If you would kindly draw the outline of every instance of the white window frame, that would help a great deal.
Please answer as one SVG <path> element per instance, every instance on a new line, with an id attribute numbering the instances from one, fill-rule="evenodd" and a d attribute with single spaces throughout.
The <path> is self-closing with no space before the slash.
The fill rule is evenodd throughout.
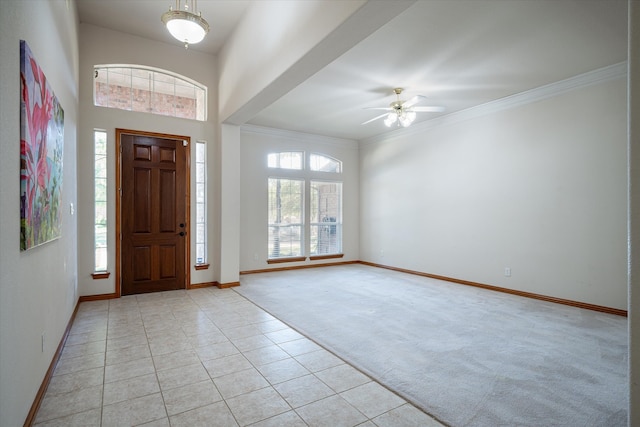
<path id="1" fill-rule="evenodd" d="M 94 232 L 94 273 L 106 273 L 108 270 L 108 225 L 107 219 L 108 209 L 108 181 L 107 152 L 108 140 L 106 131 L 101 129 L 94 129 Z M 99 139 L 104 141 L 99 143 Z"/>
<path id="2" fill-rule="evenodd" d="M 312 171 L 332 173 L 342 173 L 342 163 L 340 160 L 322 153 L 311 152 L 309 158 L 309 169 Z M 327 162 L 325 163 L 334 163 L 336 170 L 332 171 L 328 171 L 324 168 L 319 166 L 318 164 L 321 159 L 325 159 Z"/>
<path id="3" fill-rule="evenodd" d="M 311 179 L 309 182 L 310 193 L 309 226 L 310 233 L 309 244 L 309 255 L 312 257 L 318 257 L 342 254 L 342 227 L 343 183 L 340 181 Z M 316 214 L 319 217 L 322 210 L 318 207 L 313 205 L 314 197 L 314 185 L 328 184 L 335 185 L 339 188 L 336 217 L 331 217 L 331 221 L 326 218 L 315 218 Z M 322 236 L 330 241 L 333 240 L 333 244 L 321 244 Z M 322 248 L 333 248 L 333 250 L 323 250 Z M 312 230 L 316 228 L 315 238 Z"/>
<path id="4" fill-rule="evenodd" d="M 304 170 L 305 160 L 305 153 L 302 151 L 284 151 L 282 152 L 275 152 L 267 154 L 267 163 L 269 168 L 277 169 L 296 170 Z M 299 164 L 294 163 L 297 157 L 299 160 Z"/>
<path id="5" fill-rule="evenodd" d="M 309 153 L 297 150 L 273 152 L 267 154 L 267 164 L 269 169 L 274 171 L 278 170 L 282 173 L 270 175 L 267 180 L 278 179 L 288 179 L 302 182 L 302 219 L 300 224 L 291 224 L 302 227 L 300 247 L 300 254 L 294 255 L 290 254 L 275 256 L 272 250 L 272 241 L 270 236 L 267 246 L 267 263 L 307 260 L 307 255 L 311 260 L 318 259 L 343 257 L 342 248 L 342 229 L 343 201 L 342 163 L 340 160 L 322 153 Z M 319 224 L 312 221 L 311 194 L 312 183 L 321 183 L 321 182 L 338 184 L 340 188 L 339 213 L 335 222 Z M 311 253 L 312 236 L 311 228 L 321 226 L 335 227 L 335 235 L 338 240 L 336 244 L 336 250 L 326 253 L 317 253 L 317 248 Z M 294 167 L 286 162 L 283 166 L 279 160 L 297 152 L 302 156 L 301 165 Z M 323 157 L 331 162 L 335 162 L 335 166 L 332 171 L 326 171 L 321 167 L 317 167 L 317 161 L 311 162 L 312 155 L 319 159 Z M 268 220 L 269 235 L 276 224 Z M 269 204 L 266 208 L 271 209 L 271 194 L 268 194 Z"/>
<path id="6" fill-rule="evenodd" d="M 280 230 L 289 229 L 289 235 L 299 235 L 298 240 L 287 239 L 288 246 L 298 246 L 298 252 L 284 251 L 280 250 L 281 242 L 281 238 L 268 239 L 268 259 L 272 260 L 298 258 L 305 255 L 305 216 L 305 189 L 306 183 L 304 179 L 297 177 L 290 177 L 272 176 L 268 178 L 268 224 L 269 236 L 277 234 L 280 237 Z M 284 218 L 272 218 L 272 210 L 278 210 L 278 207 L 273 207 L 271 203 L 272 197 L 271 191 L 272 185 L 272 181 L 277 181 L 277 185 L 284 181 L 289 181 L 298 183 L 300 192 L 300 202 L 297 213 L 299 221 L 284 221 Z M 280 216 L 281 212 L 276 214 Z"/>
<path id="7" fill-rule="evenodd" d="M 196 268 L 208 265 L 207 240 L 207 182 L 206 141 L 196 141 L 196 157 L 195 161 L 196 167 L 196 237 L 195 241 L 196 249 Z"/>

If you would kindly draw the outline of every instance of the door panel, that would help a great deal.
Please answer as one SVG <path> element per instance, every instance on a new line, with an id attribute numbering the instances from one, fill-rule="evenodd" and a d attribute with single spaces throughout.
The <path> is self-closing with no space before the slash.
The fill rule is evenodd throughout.
<path id="1" fill-rule="evenodd" d="M 151 280 L 151 246 L 138 246 L 133 248 L 133 263 L 131 263 L 137 267 L 132 270 L 134 274 L 133 281 L 136 282 Z"/>
<path id="2" fill-rule="evenodd" d="M 122 175 L 121 224 L 122 241 L 121 246 L 122 295 L 178 289 L 186 289 L 187 240 L 185 230 L 181 225 L 186 224 L 188 187 L 187 152 L 181 139 L 171 139 L 141 134 L 141 135 L 120 133 Z"/>
<path id="3" fill-rule="evenodd" d="M 134 189 L 133 208 L 132 212 L 134 225 L 132 229 L 127 231 L 138 233 L 151 233 L 151 169 L 136 168 L 134 171 L 134 178 L 133 183 Z M 126 191 L 127 183 L 123 183 L 123 191 Z"/>
<path id="4" fill-rule="evenodd" d="M 176 255 L 175 250 L 176 250 L 175 246 L 165 245 L 160 247 L 160 277 L 164 279 L 175 278 L 177 273 L 175 263 Z"/>
<path id="5" fill-rule="evenodd" d="M 177 221 L 176 218 L 176 202 L 175 198 L 176 190 L 176 180 L 175 171 L 160 170 L 160 188 L 159 193 L 160 201 L 159 205 L 160 211 L 160 232 L 176 232 Z"/>

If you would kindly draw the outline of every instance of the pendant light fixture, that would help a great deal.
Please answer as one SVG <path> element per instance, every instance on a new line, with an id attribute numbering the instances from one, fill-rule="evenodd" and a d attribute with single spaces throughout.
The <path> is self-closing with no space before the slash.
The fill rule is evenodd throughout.
<path id="1" fill-rule="evenodd" d="M 207 22 L 197 10 L 197 0 L 184 0 L 184 6 L 182 0 L 176 0 L 175 8 L 172 7 L 161 16 L 161 20 L 166 26 L 172 36 L 184 44 L 186 50 L 190 44 L 195 44 L 201 42 L 209 30 L 209 25 Z"/>

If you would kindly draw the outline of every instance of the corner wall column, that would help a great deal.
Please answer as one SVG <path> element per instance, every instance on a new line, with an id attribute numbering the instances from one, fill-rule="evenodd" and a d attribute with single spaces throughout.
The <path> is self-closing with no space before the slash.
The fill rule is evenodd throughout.
<path id="1" fill-rule="evenodd" d="M 640 116 L 640 1 L 634 0 L 629 0 L 628 57 L 628 165 L 629 180 L 628 244 L 629 251 L 628 260 L 628 286 L 629 348 L 629 414 L 628 423 L 629 427 L 640 426 L 640 121 L 632 119 Z"/>
<path id="2" fill-rule="evenodd" d="M 224 285 L 237 284 L 239 280 L 240 209 L 240 127 L 235 125 L 221 124 L 221 150 L 220 175 L 221 179 L 220 198 L 221 205 L 220 212 L 220 273 L 219 284 Z"/>

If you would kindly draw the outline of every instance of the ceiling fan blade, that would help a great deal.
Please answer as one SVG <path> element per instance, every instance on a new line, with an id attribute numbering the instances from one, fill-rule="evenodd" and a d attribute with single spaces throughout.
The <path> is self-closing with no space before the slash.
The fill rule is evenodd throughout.
<path id="1" fill-rule="evenodd" d="M 417 95 L 412 98 L 402 103 L 402 106 L 405 108 L 409 108 L 425 99 L 426 97 L 422 95 Z"/>
<path id="2" fill-rule="evenodd" d="M 369 110 L 378 110 L 391 111 L 394 109 L 390 107 L 366 107 L 362 109 Z"/>
<path id="3" fill-rule="evenodd" d="M 440 112 L 445 111 L 445 108 L 441 106 L 419 106 L 415 107 L 412 107 L 411 110 L 417 112 Z"/>
<path id="4" fill-rule="evenodd" d="M 379 119 L 388 115 L 388 113 L 384 113 L 369 120 L 362 123 L 362 125 L 364 125 Z"/>

